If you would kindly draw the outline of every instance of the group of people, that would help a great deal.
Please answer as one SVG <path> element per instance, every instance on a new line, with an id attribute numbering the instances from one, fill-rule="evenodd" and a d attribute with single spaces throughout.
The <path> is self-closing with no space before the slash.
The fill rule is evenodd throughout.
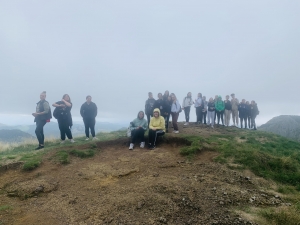
<path id="1" fill-rule="evenodd" d="M 57 119 L 58 125 L 60 131 L 61 139 L 61 144 L 65 143 L 66 137 L 70 140 L 71 144 L 75 142 L 72 135 L 71 128 L 73 125 L 71 112 L 72 106 L 71 97 L 67 94 L 65 94 L 60 101 L 54 103 L 51 105 L 55 108 L 53 112 L 53 116 Z M 40 95 L 40 100 L 37 104 L 36 108 L 36 112 L 31 114 L 35 117 L 34 122 L 36 122 L 36 129 L 35 131 L 39 144 L 36 150 L 44 148 L 44 131 L 43 129 L 46 123 L 49 122 L 52 117 L 51 106 L 50 108 L 49 102 L 46 101 L 46 93 L 44 90 Z M 86 102 L 81 105 L 80 111 L 85 127 L 86 140 L 89 140 L 90 132 L 92 136 L 92 139 L 97 140 L 95 136 L 95 127 L 97 112 L 97 108 L 96 103 L 92 102 L 92 98 L 89 94 L 86 98 Z"/>
<path id="2" fill-rule="evenodd" d="M 256 126 L 255 119 L 259 112 L 256 102 L 253 100 L 250 102 L 244 99 L 240 102 L 235 96 L 235 94 L 231 94 L 231 101 L 229 95 L 226 95 L 224 102 L 219 94 L 213 98 L 211 97 L 208 102 L 205 96 L 198 92 L 197 98 L 193 100 L 191 92 L 187 93 L 187 97 L 184 97 L 182 105 L 181 106 L 174 93 L 169 94 L 169 91 L 165 91 L 164 95 L 161 93 L 158 94 L 158 98 L 154 100 L 152 92 L 148 92 L 148 98 L 145 103 L 145 113 L 142 111 L 139 112 L 137 118 L 130 123 L 130 131 L 131 141 L 129 149 L 132 150 L 137 139 L 141 140 L 140 148 L 145 148 L 145 141 L 144 134 L 147 129 L 149 129 L 149 136 L 148 134 L 149 141 L 148 146 L 151 150 L 155 148 L 157 137 L 163 135 L 168 132 L 170 115 L 172 117 L 173 133 L 179 133 L 177 121 L 180 113 L 184 110 L 186 123 L 185 126 L 189 125 L 190 119 L 190 113 L 192 105 L 194 105 L 198 124 L 206 124 L 214 128 L 217 118 L 217 124 L 220 125 L 220 119 L 223 126 L 229 126 L 231 115 L 233 120 L 233 126 L 239 127 L 239 121 L 241 128 L 247 128 L 256 130 Z M 144 117 L 146 113 L 147 121 Z"/>

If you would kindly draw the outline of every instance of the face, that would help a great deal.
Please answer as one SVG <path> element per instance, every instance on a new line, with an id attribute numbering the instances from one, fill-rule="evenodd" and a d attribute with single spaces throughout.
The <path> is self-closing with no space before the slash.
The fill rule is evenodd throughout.
<path id="1" fill-rule="evenodd" d="M 46 95 L 44 94 L 40 94 L 40 100 L 45 100 L 46 99 Z"/>
<path id="2" fill-rule="evenodd" d="M 159 100 L 160 99 L 162 99 L 162 94 L 160 92 L 158 95 Z"/>
<path id="3" fill-rule="evenodd" d="M 186 95 L 189 97 L 191 97 L 191 92 L 190 92 Z"/>
<path id="4" fill-rule="evenodd" d="M 242 103 L 245 103 L 245 99 L 242 99 Z"/>
<path id="5" fill-rule="evenodd" d="M 148 94 L 149 98 L 153 98 L 153 94 L 151 93 Z"/>
<path id="6" fill-rule="evenodd" d="M 246 101 L 246 104 L 249 105 L 249 101 Z"/>
<path id="7" fill-rule="evenodd" d="M 168 98 L 168 101 L 171 101 L 172 99 L 170 95 Z"/>
<path id="8" fill-rule="evenodd" d="M 227 100 L 229 100 L 229 96 L 227 94 L 226 99 Z"/>
<path id="9" fill-rule="evenodd" d="M 69 95 L 65 95 L 63 99 L 66 101 L 69 101 L 70 99 Z"/>
<path id="10" fill-rule="evenodd" d="M 139 112 L 139 117 L 140 119 L 144 118 L 144 113 L 143 112 Z"/>
<path id="11" fill-rule="evenodd" d="M 154 117 L 158 117 L 159 115 L 159 113 L 158 112 L 154 112 Z"/>
<path id="12" fill-rule="evenodd" d="M 164 95 L 169 96 L 169 91 L 167 91 L 169 90 L 165 91 Z"/>
<path id="13" fill-rule="evenodd" d="M 198 98 L 201 98 L 202 96 L 202 94 L 200 93 L 198 93 Z"/>
<path id="14" fill-rule="evenodd" d="M 234 97 L 235 99 L 235 95 L 231 95 L 232 100 Z"/>
<path id="15" fill-rule="evenodd" d="M 215 99 L 218 99 L 218 95 L 215 95 Z"/>
<path id="16" fill-rule="evenodd" d="M 206 100 L 206 96 L 203 96 L 202 100 L 203 98 L 204 102 Z"/>
<path id="17" fill-rule="evenodd" d="M 209 100 L 211 103 L 213 100 L 212 96 Z"/>
<path id="18" fill-rule="evenodd" d="M 85 100 L 89 103 L 93 100 L 91 99 L 93 98 L 89 97 Z"/>
<path id="19" fill-rule="evenodd" d="M 173 102 L 174 101 L 176 100 L 176 99 L 174 95 L 172 97 Z"/>
<path id="20" fill-rule="evenodd" d="M 252 100 L 251 103 L 253 106 L 255 103 L 255 101 Z"/>

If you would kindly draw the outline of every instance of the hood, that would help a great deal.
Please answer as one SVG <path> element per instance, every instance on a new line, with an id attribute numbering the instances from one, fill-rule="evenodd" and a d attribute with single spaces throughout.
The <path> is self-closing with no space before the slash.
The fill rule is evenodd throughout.
<path id="1" fill-rule="evenodd" d="M 143 111 L 139 111 L 137 115 L 137 118 L 140 119 L 139 116 L 140 113 L 142 112 L 143 114 L 143 118 L 141 119 L 144 119 L 144 115 L 145 115 L 144 111 Z"/>
<path id="2" fill-rule="evenodd" d="M 222 101 L 222 97 L 219 95 L 217 100 L 218 100 Z"/>
<path id="3" fill-rule="evenodd" d="M 154 112 L 158 112 L 160 117 L 160 111 L 158 108 L 156 108 L 153 110 L 153 114 Z"/>

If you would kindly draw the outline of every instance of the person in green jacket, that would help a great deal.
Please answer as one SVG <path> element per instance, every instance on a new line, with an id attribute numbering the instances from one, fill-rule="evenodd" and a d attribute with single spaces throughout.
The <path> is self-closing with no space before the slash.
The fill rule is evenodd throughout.
<path id="1" fill-rule="evenodd" d="M 144 119 L 144 112 L 142 111 L 141 110 L 138 114 L 137 118 L 133 120 L 130 124 L 131 136 L 131 142 L 129 148 L 129 150 L 133 150 L 135 141 L 138 139 L 142 140 L 141 141 L 140 148 L 144 148 L 145 146 L 145 139 L 144 134 L 148 127 L 148 123 L 147 120 Z"/>
<path id="2" fill-rule="evenodd" d="M 222 97 L 220 96 L 218 96 L 217 101 L 215 103 L 216 114 L 217 114 L 218 122 L 217 124 L 219 125 L 220 119 L 221 117 L 222 125 L 224 126 L 223 116 L 225 108 L 225 105 L 223 101 L 222 102 Z"/>

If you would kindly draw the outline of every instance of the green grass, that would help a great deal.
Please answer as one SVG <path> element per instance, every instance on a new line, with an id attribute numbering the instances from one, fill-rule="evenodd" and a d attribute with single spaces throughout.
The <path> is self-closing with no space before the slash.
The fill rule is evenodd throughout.
<path id="1" fill-rule="evenodd" d="M 15 159 L 17 157 L 15 156 L 8 156 L 5 158 L 10 159 Z"/>
<path id="2" fill-rule="evenodd" d="M 266 220 L 268 225 L 299 225 L 300 223 L 300 210 L 299 210 L 295 207 L 288 207 L 290 208 L 278 209 L 265 209 L 261 210 L 259 214 Z"/>
<path id="3" fill-rule="evenodd" d="M 55 157 L 56 160 L 62 164 L 66 164 L 70 163 L 69 154 L 68 152 L 64 150 L 59 150 L 61 151 L 56 152 Z"/>
<path id="4" fill-rule="evenodd" d="M 4 211 L 7 210 L 12 209 L 12 207 L 8 205 L 4 205 L 0 206 L 0 211 Z"/>
<path id="5" fill-rule="evenodd" d="M 75 150 L 70 151 L 70 154 L 77 157 L 82 158 L 86 158 L 93 157 L 95 155 L 95 151 L 91 150 L 79 150 L 73 149 Z"/>

